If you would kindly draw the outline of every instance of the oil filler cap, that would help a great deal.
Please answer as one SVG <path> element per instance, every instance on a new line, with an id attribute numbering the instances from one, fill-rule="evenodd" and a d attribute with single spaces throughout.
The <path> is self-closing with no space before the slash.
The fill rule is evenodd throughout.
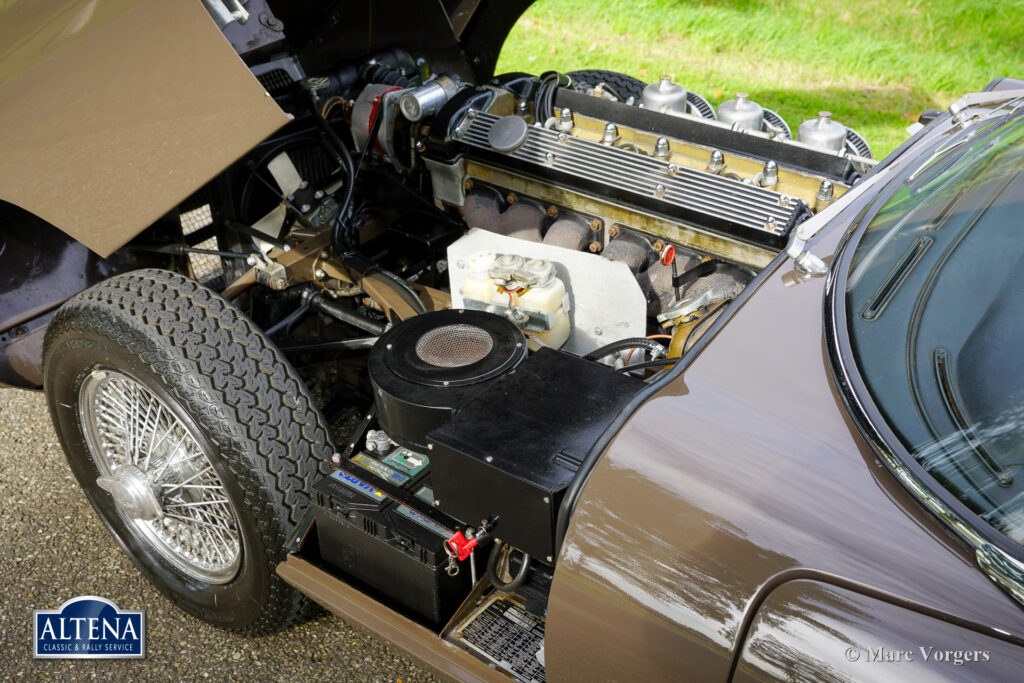
<path id="1" fill-rule="evenodd" d="M 488 142 L 494 150 L 504 153 L 510 153 L 516 150 L 525 142 L 529 127 L 525 120 L 519 116 L 509 115 L 499 119 L 493 124 L 488 133 Z"/>

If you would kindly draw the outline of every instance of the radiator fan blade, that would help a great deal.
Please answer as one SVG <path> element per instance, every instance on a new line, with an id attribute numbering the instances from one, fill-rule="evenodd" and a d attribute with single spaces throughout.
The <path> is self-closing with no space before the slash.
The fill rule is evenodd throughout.
<path id="1" fill-rule="evenodd" d="M 287 153 L 283 152 L 275 156 L 266 167 L 280 189 L 283 197 L 293 195 L 303 185 L 303 180 L 298 170 Z M 282 201 L 254 224 L 253 228 L 271 237 L 279 237 L 287 216 L 287 205 Z"/>
<path id="2" fill-rule="evenodd" d="M 287 153 L 283 152 L 273 158 L 268 164 L 268 169 L 281 191 L 283 196 L 293 195 L 301 187 L 303 180 L 297 169 Z"/>
<path id="3" fill-rule="evenodd" d="M 278 238 L 285 221 L 287 214 L 287 208 L 285 204 L 281 203 L 257 221 L 252 227 L 256 230 L 273 238 Z M 268 249 L 264 251 L 268 251 L 271 245 L 267 244 Z"/>

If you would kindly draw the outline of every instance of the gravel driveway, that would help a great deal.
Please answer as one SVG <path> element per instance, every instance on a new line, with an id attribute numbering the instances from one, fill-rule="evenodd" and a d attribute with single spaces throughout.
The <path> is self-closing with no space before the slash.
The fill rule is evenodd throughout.
<path id="1" fill-rule="evenodd" d="M 102 525 L 73 479 L 50 423 L 42 393 L 0 388 L 0 528 L 4 541 L 0 569 L 0 679 L 27 678 L 146 680 L 267 680 L 436 681 L 435 677 L 379 640 L 326 613 L 274 637 L 244 638 L 206 625 L 174 607 L 145 581 Z M 98 595 L 112 600 L 124 609 L 145 609 L 147 626 L 147 656 L 145 660 L 32 660 L 32 610 L 53 608 L 78 595 Z"/>

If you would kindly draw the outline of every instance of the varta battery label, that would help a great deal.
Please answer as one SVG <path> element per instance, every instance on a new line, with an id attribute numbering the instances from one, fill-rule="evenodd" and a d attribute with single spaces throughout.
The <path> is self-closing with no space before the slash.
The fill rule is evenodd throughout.
<path id="1" fill-rule="evenodd" d="M 379 489 L 344 471 L 339 470 L 334 472 L 331 476 L 337 479 L 347 486 L 369 497 L 379 499 L 384 499 L 384 494 Z"/>

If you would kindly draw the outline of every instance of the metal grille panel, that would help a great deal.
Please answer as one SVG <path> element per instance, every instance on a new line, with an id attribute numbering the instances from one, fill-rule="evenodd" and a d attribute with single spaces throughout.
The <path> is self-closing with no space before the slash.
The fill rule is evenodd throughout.
<path id="1" fill-rule="evenodd" d="M 179 216 L 183 234 L 188 235 L 213 223 L 213 219 L 211 207 L 208 203 L 195 209 L 182 212 Z"/>
<path id="2" fill-rule="evenodd" d="M 259 75 L 257 78 L 263 87 L 269 92 L 274 93 L 289 88 L 293 82 L 288 72 L 282 69 L 275 69 Z"/>
<path id="3" fill-rule="evenodd" d="M 206 254 L 194 254 L 188 254 L 194 278 L 203 284 L 210 285 L 224 273 L 221 260 L 218 256 Z M 212 237 L 194 246 L 203 249 L 215 250 L 219 249 L 216 237 Z"/>
<path id="4" fill-rule="evenodd" d="M 416 343 L 416 355 L 421 361 L 437 367 L 452 368 L 462 367 L 484 360 L 493 349 L 493 340 L 488 332 L 478 326 L 463 324 L 452 324 L 431 329 L 422 335 Z"/>

